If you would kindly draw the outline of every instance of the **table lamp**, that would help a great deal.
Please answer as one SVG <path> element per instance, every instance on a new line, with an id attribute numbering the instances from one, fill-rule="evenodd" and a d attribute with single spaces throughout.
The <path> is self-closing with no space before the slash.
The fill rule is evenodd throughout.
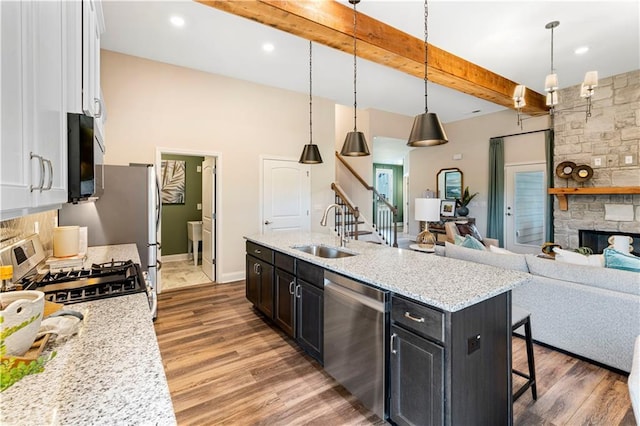
<path id="1" fill-rule="evenodd" d="M 415 201 L 415 220 L 420 220 L 420 228 L 421 232 L 416 236 L 416 243 L 423 248 L 433 248 L 436 241 L 435 237 L 428 229 L 426 222 L 431 221 L 440 221 L 440 210 L 441 200 L 437 198 L 417 198 Z"/>

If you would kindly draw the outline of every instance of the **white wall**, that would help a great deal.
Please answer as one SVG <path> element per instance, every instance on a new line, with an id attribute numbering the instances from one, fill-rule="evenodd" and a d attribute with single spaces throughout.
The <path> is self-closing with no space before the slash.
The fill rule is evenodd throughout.
<path id="1" fill-rule="evenodd" d="M 373 137 L 381 137 L 401 139 L 407 141 L 413 121 L 412 117 L 397 114 L 373 109 L 357 110 L 357 129 L 364 133 L 370 151 L 372 155 L 363 157 L 344 157 L 349 164 L 369 185 L 373 185 L 373 154 L 374 150 Z M 371 220 L 372 216 L 372 192 L 364 189 L 361 183 L 356 180 L 339 161 L 336 161 L 336 180 L 359 208 L 363 215 Z M 342 148 L 347 133 L 353 130 L 353 107 L 336 105 L 336 121 L 335 150 L 339 152 Z"/>
<path id="2" fill-rule="evenodd" d="M 481 233 L 486 235 L 489 150 L 489 138 L 549 128 L 548 116 L 535 117 L 525 121 L 522 129 L 517 125 L 515 111 L 507 110 L 500 112 L 450 123 L 444 125 L 449 140 L 448 144 L 412 150 L 409 154 L 410 178 L 410 191 L 409 226 L 411 235 L 417 235 L 419 224 L 414 218 L 414 201 L 427 189 L 433 190 L 437 189 L 436 176 L 440 169 L 457 167 L 463 171 L 463 186 L 469 186 L 471 193 L 480 192 L 469 205 L 469 216 L 474 218 Z M 539 149 L 532 150 L 523 143 L 511 144 L 511 137 L 504 143 L 510 147 L 504 149 L 512 161 L 522 161 L 529 156 L 539 157 Z M 453 154 L 462 154 L 462 160 L 453 160 Z M 526 142 L 530 138 L 524 137 L 517 137 Z M 544 161 L 544 151 L 542 151 L 542 161 Z M 518 145 L 516 151 L 511 150 Z"/>
<path id="3" fill-rule="evenodd" d="M 259 169 L 261 155 L 298 159 L 303 146 L 309 139 L 308 95 L 300 94 L 103 50 L 101 74 L 102 87 L 107 108 L 105 163 L 110 164 L 127 164 L 131 162 L 155 162 L 156 146 L 198 152 L 213 152 L 220 153 L 218 224 L 219 224 L 218 283 L 244 278 L 245 250 L 243 236 L 258 233 L 260 229 Z M 321 209 L 332 201 L 330 187 L 335 171 L 334 158 L 334 102 L 320 98 L 314 98 L 313 141 L 319 145 L 324 164 L 312 167 L 312 230 L 320 230 Z"/>

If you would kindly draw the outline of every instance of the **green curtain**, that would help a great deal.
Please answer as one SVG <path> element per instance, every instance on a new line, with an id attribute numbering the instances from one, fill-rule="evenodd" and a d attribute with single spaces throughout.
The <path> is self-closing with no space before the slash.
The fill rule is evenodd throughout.
<path id="1" fill-rule="evenodd" d="M 554 131 L 550 129 L 545 131 L 545 147 L 547 182 L 547 188 L 554 188 Z M 554 195 L 547 195 L 547 206 L 545 214 L 545 221 L 547 225 L 545 239 L 548 242 L 554 242 Z"/>
<path id="2" fill-rule="evenodd" d="M 490 139 L 489 156 L 489 179 L 488 202 L 488 212 L 487 237 L 498 239 L 501 247 L 504 247 L 504 139 L 499 137 Z"/>

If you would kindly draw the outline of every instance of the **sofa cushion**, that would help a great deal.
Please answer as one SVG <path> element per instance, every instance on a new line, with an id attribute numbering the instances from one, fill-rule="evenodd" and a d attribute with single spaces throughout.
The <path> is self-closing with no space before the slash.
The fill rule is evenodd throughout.
<path id="1" fill-rule="evenodd" d="M 512 252 L 506 249 L 498 247 L 492 245 L 488 247 L 490 252 L 498 254 L 512 255 L 517 253 Z"/>
<path id="2" fill-rule="evenodd" d="M 484 250 L 476 250 L 454 245 L 446 241 L 445 246 L 445 256 L 452 258 L 485 264 L 506 269 L 519 271 L 528 272 L 527 264 L 524 255 L 518 254 L 509 255 L 497 254 Z"/>
<path id="3" fill-rule="evenodd" d="M 530 273 L 544 277 L 577 283 L 636 295 L 640 295 L 640 276 L 638 273 L 621 270 L 583 265 L 578 265 L 559 262 L 552 260 L 539 258 L 528 253 L 525 258 Z"/>
<path id="4" fill-rule="evenodd" d="M 630 371 L 634 338 L 640 333 L 640 297 L 632 294 L 535 275 L 532 275 L 532 280 L 512 290 L 512 303 L 528 310 L 531 314 L 532 335 L 535 340 L 624 371 Z M 578 268 L 601 271 L 606 269 L 583 266 Z M 538 259 L 542 262 L 555 263 L 553 260 Z M 559 264 L 564 267 L 576 265 Z"/>
<path id="5" fill-rule="evenodd" d="M 467 235 L 463 237 L 458 235 L 456 235 L 454 239 L 455 240 L 455 244 L 464 247 L 477 250 L 486 250 L 484 244 L 472 236 L 471 235 Z"/>
<path id="6" fill-rule="evenodd" d="M 640 257 L 637 257 L 629 253 L 623 253 L 616 250 L 608 248 L 604 250 L 605 267 L 635 272 L 640 272 Z"/>

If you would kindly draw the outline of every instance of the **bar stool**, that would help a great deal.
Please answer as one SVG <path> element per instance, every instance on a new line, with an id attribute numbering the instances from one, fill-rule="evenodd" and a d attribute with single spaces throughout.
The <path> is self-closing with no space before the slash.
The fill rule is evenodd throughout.
<path id="1" fill-rule="evenodd" d="M 512 332 L 522 326 L 524 326 L 527 357 L 529 373 L 528 375 L 514 369 L 512 371 L 513 373 L 526 379 L 526 383 L 523 385 L 514 393 L 513 398 L 514 403 L 528 388 L 531 388 L 533 400 L 537 400 L 537 394 L 535 374 L 535 369 L 530 317 L 530 313 L 524 309 L 516 305 L 512 305 Z"/>

